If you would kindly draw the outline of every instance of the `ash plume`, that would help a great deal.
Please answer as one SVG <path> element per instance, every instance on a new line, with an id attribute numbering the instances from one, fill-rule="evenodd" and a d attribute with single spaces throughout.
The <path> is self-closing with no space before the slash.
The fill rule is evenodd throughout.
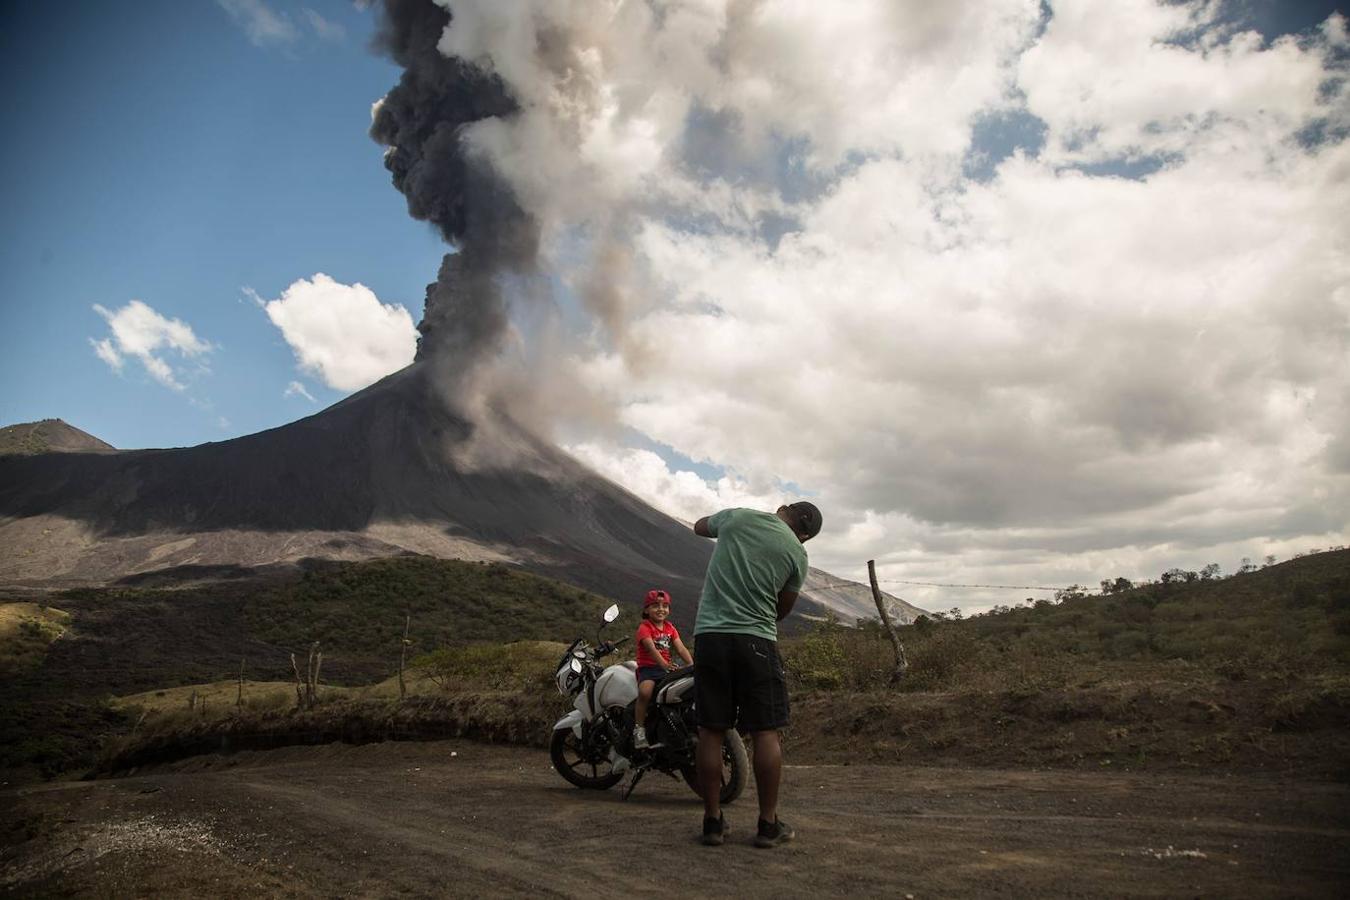
<path id="1" fill-rule="evenodd" d="M 454 392 L 462 395 L 475 368 L 498 346 L 508 324 L 505 299 L 497 280 L 502 273 L 531 271 L 538 251 L 539 227 L 517 202 L 513 191 L 466 141 L 466 133 L 475 123 L 509 117 L 520 108 L 498 77 L 459 59 L 446 57 L 436 47 L 453 14 L 427 0 L 386 0 L 374 45 L 404 68 L 400 81 L 373 109 L 370 136 L 386 148 L 384 162 L 396 187 L 405 195 L 411 216 L 433 224 L 445 240 L 459 251 L 445 256 L 435 283 L 428 285 L 417 360 L 428 361 Z"/>

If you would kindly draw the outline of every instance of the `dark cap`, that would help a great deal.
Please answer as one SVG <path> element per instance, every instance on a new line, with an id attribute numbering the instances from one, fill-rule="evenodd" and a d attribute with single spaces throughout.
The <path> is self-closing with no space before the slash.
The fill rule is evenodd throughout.
<path id="1" fill-rule="evenodd" d="M 821 529 L 823 522 L 822 514 L 814 504 L 808 501 L 798 501 L 788 506 L 797 523 L 796 530 L 808 538 L 816 536 Z"/>

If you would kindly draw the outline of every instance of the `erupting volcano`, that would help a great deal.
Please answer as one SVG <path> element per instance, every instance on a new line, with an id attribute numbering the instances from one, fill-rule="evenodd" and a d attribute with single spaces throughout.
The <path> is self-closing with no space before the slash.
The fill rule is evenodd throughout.
<path id="1" fill-rule="evenodd" d="M 414 218 L 430 222 L 453 248 L 427 292 L 416 362 L 317 414 L 270 431 L 185 449 L 81 452 L 0 457 L 0 583 L 37 588 L 97 584 L 169 569 L 181 578 L 293 563 L 306 558 L 359 559 L 414 552 L 449 558 L 509 562 L 612 597 L 632 599 L 656 584 L 689 601 L 680 616 L 690 620 L 712 545 L 678 522 L 588 469 L 522 424 L 512 399 L 480 377 L 498 360 L 516 297 L 502 285 L 539 280 L 540 221 L 482 151 L 480 126 L 510 122 L 522 108 L 494 72 L 444 49 L 453 14 L 440 4 L 387 0 L 376 45 L 404 68 L 399 84 L 374 106 L 370 135 L 385 148 L 384 163 Z M 622 325 L 604 265 L 621 265 L 623 253 L 601 240 L 579 300 L 612 333 Z M 539 49 L 561 83 L 572 85 L 577 58 L 564 44 Z M 844 598 L 817 573 L 812 576 L 823 602 L 856 616 L 859 597 Z M 810 581 L 799 610 L 814 611 Z"/>

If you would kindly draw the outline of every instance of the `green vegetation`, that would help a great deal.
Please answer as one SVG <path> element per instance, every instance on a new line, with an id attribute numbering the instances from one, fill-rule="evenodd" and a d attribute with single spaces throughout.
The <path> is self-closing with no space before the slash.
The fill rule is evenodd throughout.
<path id="1" fill-rule="evenodd" d="M 476 641 L 555 640 L 570 636 L 579 623 L 595 622 L 608 601 L 587 592 L 495 563 L 484 564 L 410 556 L 365 562 L 322 564 L 297 581 L 252 594 L 244 606 L 244 622 L 250 637 L 281 646 L 298 647 L 320 640 L 325 652 L 373 664 L 385 675 L 395 663 L 407 615 L 411 617 L 409 656 Z"/>
<path id="2" fill-rule="evenodd" d="M 49 645 L 64 633 L 70 620 L 70 615 L 64 611 L 31 603 L 0 603 L 0 675 L 9 678 L 41 665 Z"/>
<path id="3" fill-rule="evenodd" d="M 1183 573 L 1138 586 L 1110 580 L 1100 595 L 1071 587 L 1056 598 L 974 616 L 936 615 L 899 630 L 911 664 L 905 680 L 893 686 L 891 645 L 875 621 L 851 629 L 831 620 L 780 644 L 793 688 L 793 724 L 785 737 L 794 759 L 804 762 L 883 761 L 1039 766 L 1196 767 L 1207 771 L 1264 770 L 1350 779 L 1350 552 L 1336 550 L 1221 578 L 1215 573 Z M 74 613 L 73 637 L 53 644 L 40 675 L 61 693 L 47 695 L 48 720 L 0 718 L 0 738 L 13 747 L 5 758 L 51 771 L 89 763 L 93 736 L 119 731 L 102 764 L 112 769 L 227 747 L 267 747 L 290 741 L 415 739 L 456 735 L 539 744 L 567 702 L 551 685 L 561 643 L 593 628 L 606 600 L 501 567 L 408 557 L 367 563 L 328 564 L 287 582 L 230 584 L 182 591 L 108 591 L 66 595 L 60 603 Z M 288 650 L 302 650 L 319 640 L 325 657 L 319 704 L 297 710 Z M 243 707 L 236 706 L 239 644 L 218 639 L 231 626 L 250 642 Z M 412 616 L 405 699 L 400 700 L 395 675 L 405 613 Z M 101 691 L 116 688 L 119 683 L 159 687 L 104 707 Z"/>
<path id="4" fill-rule="evenodd" d="M 556 668 L 565 648 L 563 644 L 552 642 L 518 642 L 510 644 L 474 644 L 439 648 L 412 661 L 412 670 L 415 675 L 430 682 L 442 691 L 471 690 L 519 690 L 523 692 L 553 691 Z"/>
<path id="5" fill-rule="evenodd" d="M 900 691 L 1011 690 L 1027 693 L 1120 680 L 1185 681 L 1309 678 L 1326 675 L 1350 675 L 1350 550 L 1311 555 L 1284 564 L 1228 577 L 1164 577 L 1156 582 L 1091 596 L 1076 586 L 1059 593 L 1056 603 L 1044 600 L 968 618 L 956 613 L 939 615 L 899 629 L 911 668 L 899 687 Z M 783 654 L 797 688 L 864 691 L 888 687 L 894 657 L 880 624 L 872 619 L 853 629 L 828 620 L 804 636 L 783 641 Z"/>
<path id="6" fill-rule="evenodd" d="M 521 685 L 494 659 L 529 663 L 531 641 L 571 639 L 579 627 L 596 623 L 607 600 L 564 584 L 499 565 L 408 556 L 364 562 L 316 563 L 302 574 L 278 580 L 237 580 L 185 588 L 120 587 L 67 591 L 53 601 L 71 614 L 39 613 L 33 604 L 0 604 L 11 613 L 7 640 L 0 641 L 0 673 L 6 676 L 6 703 L 0 705 L 0 769 L 32 769 L 45 776 L 92 764 L 99 744 L 134 725 L 137 714 L 109 705 L 109 696 L 153 689 L 188 692 L 168 706 L 174 714 L 201 724 L 202 716 L 185 717 L 186 697 L 197 686 L 216 684 L 217 689 L 201 691 L 211 720 L 234 713 L 234 686 L 243 659 L 247 678 L 289 684 L 293 676 L 289 655 L 295 652 L 303 669 L 309 647 L 317 641 L 323 654 L 322 684 L 375 685 L 396 674 L 406 615 L 411 617 L 407 663 L 424 656 L 471 686 L 502 682 L 517 690 Z M 246 692 L 245 711 L 289 710 L 295 693 L 275 688 L 262 697 Z M 57 626 L 70 629 L 56 653 L 42 652 Z M 477 649 L 485 642 L 523 641 L 519 649 Z M 539 684 L 538 661 L 523 678 Z M 550 672 L 561 648 L 546 653 Z"/>

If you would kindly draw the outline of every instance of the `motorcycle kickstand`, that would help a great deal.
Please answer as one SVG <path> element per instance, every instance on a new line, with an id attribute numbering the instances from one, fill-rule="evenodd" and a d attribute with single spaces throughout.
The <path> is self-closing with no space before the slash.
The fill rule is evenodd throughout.
<path id="1" fill-rule="evenodd" d="M 647 771 L 646 767 L 634 769 L 628 783 L 620 788 L 620 799 L 626 801 Z"/>

